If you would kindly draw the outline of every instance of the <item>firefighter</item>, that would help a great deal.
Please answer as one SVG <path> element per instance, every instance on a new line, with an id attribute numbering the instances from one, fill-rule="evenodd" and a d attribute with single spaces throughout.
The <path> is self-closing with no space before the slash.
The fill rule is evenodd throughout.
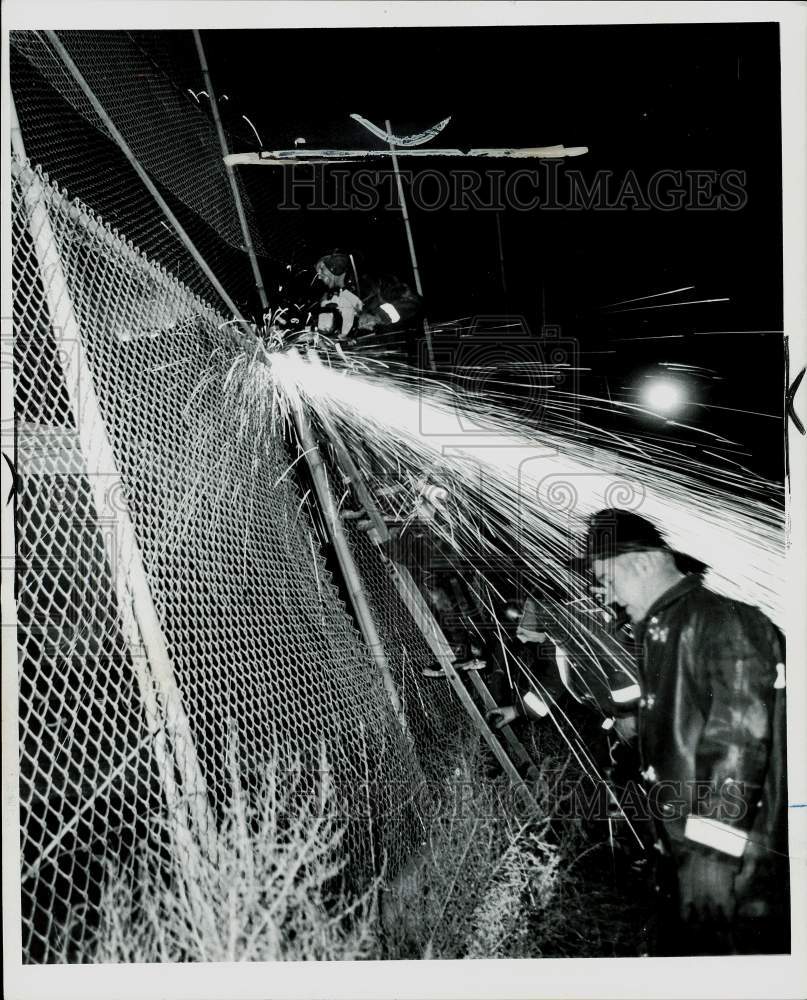
<path id="1" fill-rule="evenodd" d="M 406 284 L 393 276 L 359 276 L 353 255 L 344 250 L 335 250 L 316 261 L 316 276 L 324 290 L 319 305 L 317 329 L 342 341 L 351 340 L 360 332 L 396 330 L 403 327 L 421 311 L 422 301 Z"/>
<path id="2" fill-rule="evenodd" d="M 592 573 L 605 601 L 622 609 L 631 621 L 639 654 L 638 711 L 639 749 L 649 802 L 657 834 L 659 915 L 654 951 L 657 955 L 779 953 L 790 951 L 788 883 L 784 647 L 782 635 L 760 610 L 714 593 L 703 585 L 704 564 L 672 549 L 656 525 L 632 512 L 605 508 L 590 519 L 582 563 Z"/>
<path id="3" fill-rule="evenodd" d="M 474 597 L 472 589 L 464 577 L 473 568 L 464 565 L 440 534 L 430 530 L 435 521 L 450 520 L 449 491 L 423 476 L 413 484 L 416 491 L 413 508 L 407 518 L 386 518 L 388 537 L 383 543 L 370 518 L 359 519 L 358 526 L 370 539 L 381 547 L 385 557 L 408 568 L 426 600 L 450 647 L 454 669 L 467 671 L 481 671 L 487 668 L 484 637 L 486 629 L 485 616 Z M 410 500 L 410 491 L 401 485 L 387 485 L 378 492 L 397 506 Z M 433 662 L 422 669 L 423 676 L 431 678 L 447 677 L 441 663 Z"/>
<path id="4" fill-rule="evenodd" d="M 343 251 L 337 250 L 317 260 L 316 277 L 324 289 L 320 302 L 316 325 L 319 332 L 324 333 L 343 341 L 348 339 L 356 324 L 356 320 L 364 304 L 349 285 L 355 285 L 356 277 L 348 273 L 353 269 L 351 256 Z"/>
<path id="5" fill-rule="evenodd" d="M 614 730 L 623 742 L 630 742 L 635 734 L 635 722 L 639 691 L 632 669 L 634 661 L 629 646 L 618 639 L 591 615 L 587 616 L 585 633 L 588 637 L 597 636 L 596 644 L 590 642 L 584 651 L 558 617 L 550 615 L 534 597 L 529 596 L 522 602 L 508 605 L 507 613 L 517 619 L 515 639 L 522 660 L 530 665 L 527 671 L 515 672 L 508 690 L 499 683 L 494 694 L 499 705 L 489 715 L 489 722 L 499 728 L 522 716 L 539 720 L 550 715 L 555 701 L 588 706 L 599 713 L 604 731 Z M 590 648 L 596 645 L 595 654 Z"/>
<path id="6" fill-rule="evenodd" d="M 558 660 L 564 664 L 565 651 L 554 643 L 549 634 L 550 626 L 539 614 L 539 608 L 534 598 L 529 596 L 523 602 L 509 601 L 503 615 L 506 623 L 516 626 L 506 630 L 511 641 L 502 645 L 501 653 L 494 648 L 494 670 L 489 682 L 491 693 L 498 705 L 488 713 L 488 721 L 497 728 L 510 724 L 522 716 L 541 719 L 550 715 L 552 705 L 568 695 Z"/>

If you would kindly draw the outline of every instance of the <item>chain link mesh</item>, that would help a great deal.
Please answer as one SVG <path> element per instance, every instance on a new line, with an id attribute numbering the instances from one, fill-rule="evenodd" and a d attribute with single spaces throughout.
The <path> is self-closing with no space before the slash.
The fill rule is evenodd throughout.
<path id="1" fill-rule="evenodd" d="M 165 816 L 180 833 L 217 824 L 231 794 L 228 751 L 236 742 L 242 782 L 257 791 L 270 760 L 301 771 L 313 791 L 324 752 L 346 816 L 345 851 L 357 880 L 385 861 L 389 874 L 398 869 L 424 832 L 415 802 L 424 776 L 417 756 L 431 766 L 435 746 L 462 723 L 448 691 L 436 696 L 419 675 L 429 653 L 373 552 L 353 540 L 406 705 L 413 739 L 404 737 L 375 667 L 349 616 L 317 542 L 305 498 L 288 470 L 290 459 L 281 432 L 266 433 L 259 448 L 239 431 L 240 415 L 221 401 L 232 354 L 219 316 L 198 296 L 35 169 L 15 157 L 12 166 L 15 411 L 18 442 L 18 612 L 21 840 L 24 960 L 31 962 L 70 960 L 91 933 L 107 866 L 129 862 L 144 847 L 165 864 L 186 841 L 165 836 Z M 149 627 L 150 607 L 166 656 Z"/>
<path id="2" fill-rule="evenodd" d="M 214 125 L 199 105 L 166 74 L 132 33 L 65 31 L 58 37 L 101 104 L 200 252 L 237 304 L 247 309 L 255 297 L 253 279 Z M 218 294 L 182 243 L 44 33 L 21 30 L 10 34 L 12 88 L 28 157 L 39 164 L 147 254 L 164 265 L 207 302 L 219 304 Z M 256 254 L 266 254 L 250 200 L 237 177 Z"/>
<path id="3" fill-rule="evenodd" d="M 404 712 L 424 774 L 431 779 L 444 776 L 446 762 L 456 750 L 456 744 L 468 734 L 469 718 L 445 676 L 437 677 L 424 677 L 423 668 L 438 666 L 435 656 L 413 618 L 401 601 L 391 564 L 379 554 L 376 547 L 363 530 L 353 525 L 347 532 L 356 564 L 367 590 L 372 612 L 400 695 Z"/>

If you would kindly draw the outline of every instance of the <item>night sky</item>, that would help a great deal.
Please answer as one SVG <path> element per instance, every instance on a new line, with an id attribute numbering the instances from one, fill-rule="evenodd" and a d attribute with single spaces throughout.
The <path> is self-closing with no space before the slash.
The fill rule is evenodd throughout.
<path id="1" fill-rule="evenodd" d="M 541 320 L 557 326 L 578 353 L 584 392 L 631 401 L 642 378 L 669 363 L 696 368 L 686 376 L 694 402 L 680 419 L 690 426 L 719 432 L 740 445 L 724 453 L 767 477 L 782 477 L 781 399 L 783 382 L 780 103 L 777 24 L 721 25 L 222 31 L 202 33 L 216 90 L 229 96 L 228 119 L 242 151 L 259 148 L 240 113 L 255 123 L 266 149 L 289 148 L 300 135 L 309 147 L 380 148 L 381 143 L 348 117 L 354 111 L 382 126 L 387 116 L 398 134 L 414 133 L 451 114 L 451 123 L 431 145 L 463 148 L 474 146 L 586 145 L 591 152 L 561 164 L 592 182 L 597 171 L 611 171 L 617 188 L 629 170 L 644 184 L 658 170 L 744 171 L 747 201 L 741 209 L 506 209 L 499 215 L 507 292 L 503 289 L 495 213 L 476 209 L 410 210 L 429 316 L 436 323 L 458 317 L 511 314 L 522 317 L 531 334 L 540 331 Z M 337 245 L 356 251 L 370 268 L 411 277 L 402 221 L 391 207 L 368 211 L 276 210 L 282 198 L 280 171 L 241 167 L 274 259 L 302 264 Z M 682 442 L 705 442 L 705 435 L 667 427 L 661 419 L 598 413 L 596 419 L 625 432 L 640 432 Z M 686 286 L 694 290 L 634 306 L 694 299 L 729 298 L 728 302 L 616 313 L 605 305 Z M 198 69 L 178 59 L 174 71 L 187 73 L 187 84 L 201 87 Z M 503 161 L 463 161 L 461 166 L 502 170 Z M 415 161 L 425 169 L 451 170 L 446 160 Z"/>

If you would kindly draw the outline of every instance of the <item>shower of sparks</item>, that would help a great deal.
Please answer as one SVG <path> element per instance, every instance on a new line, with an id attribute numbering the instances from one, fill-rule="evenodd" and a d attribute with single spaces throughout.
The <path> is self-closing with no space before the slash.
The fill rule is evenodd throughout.
<path id="1" fill-rule="evenodd" d="M 682 292 L 694 290 L 695 286 L 684 286 L 684 287 L 662 292 L 647 295 L 625 300 L 621 300 L 602 307 L 603 309 L 612 308 L 617 306 L 630 304 L 651 299 L 677 294 Z"/>
<path id="2" fill-rule="evenodd" d="M 528 593 L 536 596 L 548 622 L 547 633 L 566 649 L 575 684 L 594 698 L 593 685 L 616 669 L 635 682 L 635 663 L 608 627 L 608 615 L 592 598 L 588 580 L 569 565 L 579 549 L 588 516 L 602 507 L 623 507 L 641 512 L 663 528 L 671 545 L 708 564 L 707 585 L 736 599 L 758 605 L 781 626 L 783 611 L 784 514 L 780 488 L 748 473 L 711 464 L 648 438 L 632 440 L 581 420 L 578 403 L 594 408 L 603 401 L 559 389 L 552 382 L 556 368 L 531 365 L 513 369 L 541 394 L 540 427 L 523 415 L 524 399 L 508 395 L 508 382 L 480 376 L 480 370 L 456 373 L 454 388 L 412 369 L 344 352 L 299 352 L 296 348 L 267 354 L 260 348 L 238 354 L 233 362 L 218 369 L 223 387 L 218 424 L 230 428 L 236 444 L 257 454 L 271 448 L 282 427 L 293 427 L 292 413 L 299 411 L 327 438 L 336 433 L 357 466 L 378 509 L 403 522 L 402 535 L 422 508 L 423 483 L 447 490 L 440 514 L 428 523 L 478 607 L 485 607 L 497 621 L 492 595 L 501 600 Z M 542 699 L 550 706 L 550 719 L 590 777 L 605 784 L 579 733 L 548 690 L 538 685 Z M 505 667 L 535 689 L 537 681 L 510 651 L 503 649 Z M 317 506 L 309 506 L 309 516 L 323 538 L 327 535 L 317 520 Z M 202 383 L 196 395 L 204 395 L 217 379 L 214 374 Z M 612 404 L 630 411 L 648 412 L 635 404 Z M 297 455 L 280 479 L 303 457 Z M 314 548 L 311 559 L 320 584 Z"/>
<path id="3" fill-rule="evenodd" d="M 697 300 L 692 300 L 643 306 L 636 306 L 626 309 L 613 309 L 613 313 L 618 313 L 638 311 L 644 311 L 673 308 L 699 304 L 725 303 L 730 301 L 730 297 L 718 297 L 714 298 Z"/>
<path id="4" fill-rule="evenodd" d="M 241 116 L 244 121 L 249 125 L 255 135 L 257 140 L 260 147 L 263 148 L 262 140 L 255 126 L 247 116 L 242 114 Z"/>
<path id="5" fill-rule="evenodd" d="M 694 331 L 693 336 L 709 336 L 728 335 L 732 336 L 745 335 L 767 335 L 774 334 L 783 335 L 784 330 L 749 330 L 731 331 L 721 330 L 719 331 Z"/>
<path id="6" fill-rule="evenodd" d="M 775 486 L 746 475 L 712 466 L 649 441 L 634 442 L 579 420 L 575 394 L 549 389 L 551 404 L 544 407 L 540 430 L 507 410 L 505 389 L 494 392 L 486 380 L 484 398 L 473 390 L 476 378 L 459 379 L 459 391 L 410 370 L 382 364 L 355 366 L 350 356 L 330 357 L 339 367 L 324 364 L 317 353 L 291 350 L 266 356 L 239 354 L 224 377 L 224 419 L 238 440 L 260 450 L 289 419 L 293 409 L 300 409 L 321 428 L 335 428 L 363 475 L 379 509 L 389 509 L 390 483 L 397 483 L 397 502 L 408 493 L 409 518 L 415 519 L 421 481 L 448 489 L 445 516 L 429 524 L 454 555 L 458 568 L 474 565 L 478 583 L 466 580 L 484 603 L 490 590 L 503 599 L 515 590 L 536 592 L 561 638 L 575 649 L 575 672 L 586 687 L 588 672 L 603 674 L 604 660 L 631 674 L 631 662 L 602 626 L 602 617 L 588 592 L 588 581 L 569 567 L 590 513 L 612 505 L 639 510 L 663 527 L 673 547 L 694 555 L 711 567 L 707 582 L 723 593 L 758 605 L 781 623 L 784 518 Z M 628 410 L 644 410 L 635 404 L 623 404 Z"/>
<path id="7" fill-rule="evenodd" d="M 707 583 L 722 593 L 757 605 L 781 624 L 785 520 L 775 487 L 722 469 L 714 480 L 705 464 L 658 452 L 634 458 L 606 445 L 608 436 L 580 427 L 534 429 L 500 406 L 448 389 L 442 384 L 387 368 L 371 375 L 336 369 L 293 351 L 273 356 L 271 370 L 265 371 L 267 393 L 272 384 L 286 407 L 302 407 L 314 417 L 320 414 L 337 428 L 369 482 L 390 480 L 401 467 L 412 482 L 424 477 L 450 490 L 449 514 L 456 548 L 473 561 L 474 555 L 500 564 L 503 557 L 511 562 L 514 576 L 520 571 L 552 581 L 571 599 L 579 597 L 586 581 L 570 571 L 567 565 L 590 514 L 603 507 L 620 506 L 638 510 L 663 528 L 673 548 L 690 553 L 711 567 Z M 565 404 L 562 399 L 555 417 L 564 417 Z"/>
<path id="8" fill-rule="evenodd" d="M 624 342 L 658 340 L 679 339 L 684 339 L 684 334 L 680 334 L 657 335 L 624 337 L 616 338 L 612 338 L 612 342 Z"/>

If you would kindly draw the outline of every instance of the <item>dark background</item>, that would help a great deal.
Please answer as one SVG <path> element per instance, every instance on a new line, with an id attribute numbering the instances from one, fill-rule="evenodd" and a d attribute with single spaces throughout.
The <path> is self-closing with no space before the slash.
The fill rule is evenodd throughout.
<path id="1" fill-rule="evenodd" d="M 441 147 L 587 145 L 590 153 L 566 161 L 559 170 L 613 171 L 617 182 L 631 169 L 644 181 L 659 169 L 745 171 L 747 203 L 741 210 L 517 210 L 506 207 L 499 217 L 507 294 L 502 281 L 495 213 L 475 210 L 410 211 L 429 317 L 435 323 L 467 316 L 515 314 L 536 334 L 544 323 L 557 325 L 583 368 L 580 389 L 604 400 L 635 402 L 642 379 L 670 364 L 694 366 L 685 376 L 693 402 L 678 419 L 693 430 L 671 426 L 661 419 L 599 407 L 583 416 L 626 433 L 648 433 L 668 443 L 703 445 L 769 478 L 783 476 L 782 389 L 783 385 L 780 106 L 778 28 L 776 24 L 638 26 L 218 31 L 202 32 L 215 89 L 228 97 L 226 112 L 239 152 L 259 147 L 239 116 L 245 113 L 257 127 L 265 149 L 290 148 L 301 135 L 309 148 L 383 148 L 381 143 L 348 117 L 354 111 L 382 126 L 387 117 L 398 135 L 418 131 L 451 114 L 452 121 L 432 144 Z M 393 270 L 408 281 L 412 276 L 402 221 L 393 208 L 372 211 L 278 211 L 283 186 L 279 169 L 240 168 L 276 262 L 304 266 L 335 245 L 357 251 L 371 270 Z M 729 302 L 615 313 L 605 305 L 682 287 L 696 286 L 680 295 L 634 303 L 635 307 L 726 296 Z M 196 88 L 202 86 L 198 65 L 177 59 L 174 69 Z M 405 161 L 405 167 L 452 170 L 450 160 Z M 459 166 L 501 169 L 506 163 L 462 160 Z M 709 431 L 736 441 L 736 447 L 709 440 Z"/>

